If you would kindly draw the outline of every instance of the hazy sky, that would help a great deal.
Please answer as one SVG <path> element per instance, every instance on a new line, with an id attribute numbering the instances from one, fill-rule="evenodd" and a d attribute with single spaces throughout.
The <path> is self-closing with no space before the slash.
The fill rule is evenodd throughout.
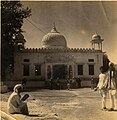
<path id="1" fill-rule="evenodd" d="M 24 34 L 26 41 L 27 39 L 26 47 L 30 48 L 37 48 L 42 47 L 41 42 L 42 39 L 44 35 L 51 31 L 54 22 L 56 23 L 56 27 L 59 32 L 63 35 L 64 35 L 67 41 L 68 47 L 72 48 L 90 48 L 91 46 L 90 41 L 92 37 L 93 34 L 97 32 L 104 39 L 103 46 L 103 51 L 108 53 L 109 58 L 112 62 L 117 63 L 117 2 L 88 2 L 59 2 L 47 2 L 35 1 L 33 2 L 29 1 L 27 2 L 23 2 L 24 6 L 29 6 L 32 10 L 32 16 L 26 20 L 24 22 L 23 30 L 27 31 Z"/>

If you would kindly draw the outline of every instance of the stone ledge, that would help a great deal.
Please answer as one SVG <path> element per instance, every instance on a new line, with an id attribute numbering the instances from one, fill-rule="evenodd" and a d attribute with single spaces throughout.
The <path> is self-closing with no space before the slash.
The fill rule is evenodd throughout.
<path id="1" fill-rule="evenodd" d="M 0 114 L 3 119 L 8 120 L 17 120 L 15 118 L 4 112 L 0 110 Z"/>

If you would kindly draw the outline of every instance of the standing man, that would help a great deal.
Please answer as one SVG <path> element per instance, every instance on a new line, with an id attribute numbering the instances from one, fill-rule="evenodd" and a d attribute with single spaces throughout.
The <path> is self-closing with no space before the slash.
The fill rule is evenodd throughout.
<path id="1" fill-rule="evenodd" d="M 56 83 L 57 81 L 57 89 L 60 90 L 61 88 L 60 81 L 58 77 Z"/>
<path id="2" fill-rule="evenodd" d="M 67 89 L 70 90 L 70 81 L 71 80 L 67 79 Z"/>
<path id="3" fill-rule="evenodd" d="M 116 79 L 117 75 L 117 71 L 115 69 L 114 64 L 110 62 L 109 65 L 108 78 L 108 87 L 109 91 L 110 103 L 110 107 L 109 111 L 114 111 L 115 107 L 117 107 L 117 77 Z"/>
<path id="4" fill-rule="evenodd" d="M 50 89 L 53 90 L 54 82 L 53 84 L 54 81 L 52 77 L 50 80 Z"/>
<path id="5" fill-rule="evenodd" d="M 77 79 L 76 77 L 77 88 L 81 88 L 81 80 L 79 76 Z"/>
<path id="6" fill-rule="evenodd" d="M 92 75 L 91 78 L 91 89 L 94 89 L 94 79 Z"/>
<path id="7" fill-rule="evenodd" d="M 101 65 L 100 70 L 101 72 L 99 76 L 99 80 L 98 84 L 96 88 L 94 88 L 95 92 L 98 88 L 99 90 L 99 92 L 102 98 L 102 110 L 107 110 L 106 106 L 106 102 L 108 90 L 107 87 L 108 85 L 107 74 L 104 70 L 104 67 L 102 66 Z"/>

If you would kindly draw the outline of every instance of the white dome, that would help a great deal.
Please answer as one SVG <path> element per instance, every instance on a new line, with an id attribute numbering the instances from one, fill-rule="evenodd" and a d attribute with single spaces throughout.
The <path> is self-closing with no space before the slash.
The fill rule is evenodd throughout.
<path id="1" fill-rule="evenodd" d="M 101 36 L 96 33 L 92 36 L 92 40 L 100 40 L 101 38 Z"/>
<path id="2" fill-rule="evenodd" d="M 42 39 L 42 47 L 45 48 L 66 48 L 67 47 L 67 43 L 65 37 L 58 32 L 54 26 L 50 33 L 46 34 Z"/>

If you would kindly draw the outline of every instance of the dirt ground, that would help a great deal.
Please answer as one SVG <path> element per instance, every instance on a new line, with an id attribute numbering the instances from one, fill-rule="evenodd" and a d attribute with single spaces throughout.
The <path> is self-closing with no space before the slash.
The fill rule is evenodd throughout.
<path id="1" fill-rule="evenodd" d="M 31 92 L 23 92 L 22 95 L 26 93 L 27 93 L 31 96 L 30 97 L 27 101 L 29 109 L 30 116 L 18 115 L 19 114 L 11 115 L 18 120 L 60 120 L 116 120 L 117 118 L 117 110 L 115 111 L 102 111 L 101 108 L 101 98 L 97 90 L 96 92 L 95 92 L 89 88 L 80 88 L 82 89 L 63 90 L 39 90 Z M 5 111 L 6 113 L 6 107 L 8 98 L 11 93 L 11 92 L 3 94 L 2 93 L 1 107 L 2 111 Z M 109 109 L 109 97 L 107 100 L 107 106 Z"/>

